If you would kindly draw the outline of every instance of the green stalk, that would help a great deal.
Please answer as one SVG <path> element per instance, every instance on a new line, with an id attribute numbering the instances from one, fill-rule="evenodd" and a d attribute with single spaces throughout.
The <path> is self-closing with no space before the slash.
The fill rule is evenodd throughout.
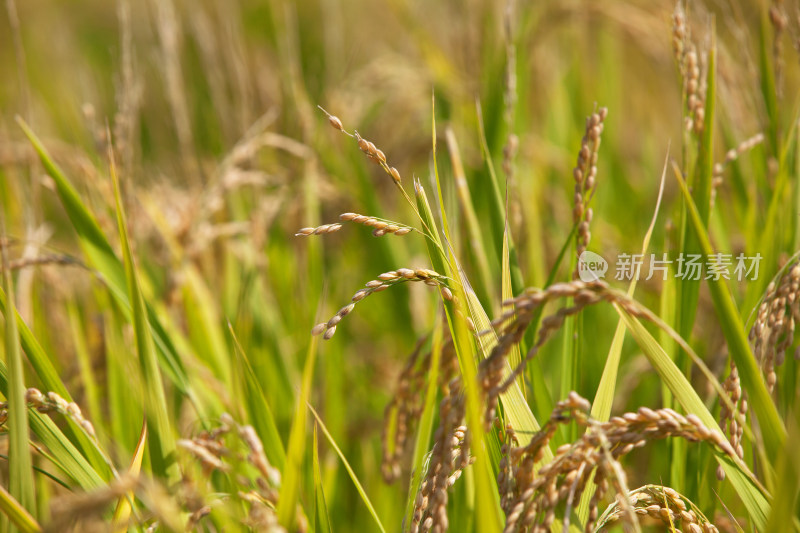
<path id="1" fill-rule="evenodd" d="M 740 378 L 748 395 L 749 403 L 759 421 L 765 450 L 768 457 L 777 457 L 786 440 L 786 430 L 770 397 L 757 362 L 750 348 L 745 330 L 729 288 L 725 280 L 709 280 L 709 287 L 718 317 L 731 354 L 739 370 Z M 705 255 L 712 255 L 714 251 L 703 225 L 701 216 L 691 197 L 687 186 L 678 173 L 675 174 L 681 188 L 697 238 Z"/>
<path id="2" fill-rule="evenodd" d="M 42 531 L 42 528 L 36 520 L 4 487 L 0 486 L 0 512 L 8 518 L 13 526 L 21 533 L 38 533 Z"/>
<path id="3" fill-rule="evenodd" d="M 133 256 L 127 232 L 127 227 L 117 175 L 112 153 L 109 148 L 110 173 L 114 188 L 117 220 L 127 283 L 130 298 L 136 347 L 139 361 L 142 382 L 145 388 L 145 410 L 149 435 L 148 442 L 150 457 L 155 473 L 171 485 L 180 482 L 180 473 L 175 455 L 176 449 L 175 438 L 171 424 L 162 377 L 159 368 L 156 350 Z"/>
<path id="4" fill-rule="evenodd" d="M 8 411 L 9 475 L 9 495 L 25 510 L 35 516 L 34 480 L 31 453 L 29 445 L 29 427 L 22 355 L 16 317 L 13 288 L 6 247 L 1 243 L 6 241 L 5 220 L 0 214 L 0 253 L 2 257 L 3 287 L 7 297 L 5 310 L 5 352 L 8 368 L 8 380 L 7 399 L 9 404 Z M 15 524 L 12 531 L 17 529 Z"/>
<path id="5" fill-rule="evenodd" d="M 278 502 L 277 513 L 279 523 L 290 530 L 295 526 L 300 493 L 300 483 L 303 472 L 303 463 L 305 455 L 307 415 L 315 367 L 319 336 L 312 336 L 307 349 L 303 372 L 300 392 L 295 409 L 295 414 L 292 424 L 286 452 L 286 458 L 282 473 L 281 497 Z"/>

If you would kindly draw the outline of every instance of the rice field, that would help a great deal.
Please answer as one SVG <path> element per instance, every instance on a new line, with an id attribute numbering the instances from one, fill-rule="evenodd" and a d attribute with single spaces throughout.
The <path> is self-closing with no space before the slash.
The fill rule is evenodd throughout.
<path id="1" fill-rule="evenodd" d="M 379 0 L 101 1 L 6 0 L 0 12 L 0 317 L 0 532 L 186 531 L 635 532 L 800 532 L 800 387 L 800 343 L 794 337 L 800 314 L 800 11 L 797 2 L 665 1 L 568 2 Z"/>

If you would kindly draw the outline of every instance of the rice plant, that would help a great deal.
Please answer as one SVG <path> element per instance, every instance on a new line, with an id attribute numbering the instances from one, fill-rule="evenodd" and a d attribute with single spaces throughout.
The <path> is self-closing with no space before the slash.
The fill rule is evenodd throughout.
<path id="1" fill-rule="evenodd" d="M 800 434 L 796 322 L 800 317 L 800 143 L 797 136 L 800 20 L 791 2 L 581 2 L 206 2 L 27 2 L 6 1 L 0 31 L 0 249 L 2 256 L 0 391 L 0 531 L 408 531 L 412 532 L 679 531 L 683 532 L 800 531 L 800 463 L 793 446 Z"/>

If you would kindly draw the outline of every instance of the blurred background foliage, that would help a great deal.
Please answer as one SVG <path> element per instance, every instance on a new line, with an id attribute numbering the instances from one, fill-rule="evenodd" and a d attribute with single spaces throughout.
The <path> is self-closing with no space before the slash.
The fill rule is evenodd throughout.
<path id="1" fill-rule="evenodd" d="M 408 185 L 414 175 L 432 192 L 431 98 L 435 99 L 439 169 L 451 226 L 461 227 L 445 130 L 455 132 L 494 279 L 488 289 L 479 283 L 476 254 L 465 231 L 457 232 L 455 247 L 487 311 L 499 312 L 502 233 L 484 216 L 492 199 L 486 164 L 481 154 L 478 112 L 482 113 L 491 160 L 500 176 L 509 133 L 519 138 L 507 185 L 509 221 L 526 286 L 542 286 L 572 225 L 573 168 L 586 117 L 602 105 L 609 109 L 599 160 L 591 248 L 607 258 L 638 251 L 653 213 L 665 156 L 681 161 L 684 134 L 680 80 L 671 42 L 672 1 L 527 2 L 383 0 L 213 1 L 155 0 L 139 2 L 8 0 L 0 15 L 0 193 L 12 258 L 64 255 L 83 261 L 75 233 L 36 155 L 13 119 L 17 114 L 27 121 L 66 172 L 120 255 L 106 151 L 111 131 L 133 246 L 145 298 L 167 325 L 181 357 L 200 390 L 215 397 L 210 417 L 225 411 L 247 418 L 235 380 L 235 353 L 228 322 L 246 352 L 285 443 L 292 425 L 312 325 L 333 315 L 367 281 L 390 269 L 429 266 L 424 240 L 417 235 L 375 237 L 356 224 L 324 237 L 295 238 L 297 228 L 337 221 L 339 213 L 351 211 L 414 224 L 413 216 L 387 176 L 329 125 L 318 104 L 382 149 Z M 341 325 L 334 339 L 321 345 L 310 399 L 355 469 L 385 525 L 401 524 L 407 489 L 405 481 L 387 486 L 380 478 L 381 417 L 405 360 L 419 338 L 429 333 L 437 317 L 436 295 L 420 284 L 409 284 L 366 299 Z M 15 271 L 16 305 L 118 465 L 128 464 L 139 435 L 143 384 L 131 377 L 132 333 L 92 269 L 68 263 Z M 760 52 L 766 4 L 713 1 L 689 3 L 688 17 L 695 39 L 706 48 L 712 17 L 718 34 L 718 154 L 773 126 L 760 81 Z M 710 227 L 727 253 L 759 252 L 758 221 L 767 204 L 772 177 L 763 171 L 778 149 L 768 141 L 740 159 L 720 189 Z M 321 442 L 324 482 L 332 523 L 348 530 L 370 530 L 374 525 L 335 455 Z M 592 399 L 618 317 L 603 308 L 586 311 L 578 392 Z M 660 382 L 633 342 L 626 341 L 614 412 L 661 403 Z M 702 291 L 693 345 L 719 377 L 725 375 L 726 356 L 709 297 Z M 629 486 L 669 479 L 667 445 L 658 444 L 632 459 Z M 680 189 L 668 176 L 661 216 L 656 223 L 651 250 L 666 251 L 679 223 Z M 793 32 L 785 34 L 781 137 L 794 117 L 798 73 Z M 168 400 L 177 435 L 191 436 L 204 422 L 168 383 Z M 562 337 L 556 336 L 539 359 L 557 401 Z M 797 212 L 788 208 L 780 247 L 785 258 L 795 249 Z M 657 311 L 661 284 L 641 282 L 637 299 Z M 310 469 L 303 472 L 301 499 L 314 498 Z M 762 264 L 761 280 L 769 280 L 777 265 Z M 535 404 L 532 410 L 542 421 L 550 412 Z M 703 380 L 696 380 L 701 397 L 710 394 Z M 29 386 L 43 386 L 28 368 Z M 736 295 L 744 303 L 746 288 L 740 283 Z M 558 279 L 570 277 L 567 264 Z"/>

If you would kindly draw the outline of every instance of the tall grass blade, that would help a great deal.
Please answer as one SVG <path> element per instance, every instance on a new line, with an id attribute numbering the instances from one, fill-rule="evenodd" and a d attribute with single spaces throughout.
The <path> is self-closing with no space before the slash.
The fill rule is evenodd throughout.
<path id="1" fill-rule="evenodd" d="M 438 405 L 436 401 L 438 391 L 439 367 L 441 359 L 443 339 L 443 324 L 440 319 L 434 327 L 431 350 L 431 361 L 425 393 L 424 408 L 421 414 L 414 447 L 412 464 L 413 468 L 411 481 L 409 487 L 405 516 L 405 524 L 411 524 L 415 499 L 420 487 L 432 431 L 434 418 Z"/>
<path id="2" fill-rule="evenodd" d="M 52 463 L 74 482 L 84 490 L 90 490 L 101 486 L 104 481 L 82 454 L 48 416 L 35 410 L 28 410 L 30 427 L 41 443 L 50 451 Z M 0 392 L 8 399 L 9 391 L 8 368 L 4 362 L 0 360 Z"/>
<path id="3" fill-rule="evenodd" d="M 615 331 L 598 388 L 592 406 L 591 415 L 594 419 L 602 421 L 608 420 L 611 410 L 615 393 L 618 369 L 625 332 L 625 324 L 621 319 Z M 641 254 L 646 255 L 658 216 L 663 195 L 669 156 L 668 149 L 661 176 L 659 191 L 651 222 L 643 238 Z M 630 283 L 627 294 L 629 298 L 633 297 L 639 279 L 635 278 Z"/>
<path id="4" fill-rule="evenodd" d="M 501 273 L 501 294 L 502 302 L 514 297 L 512 282 L 509 251 L 510 241 L 510 228 L 506 219 L 505 228 L 503 234 L 503 243 Z M 519 344 L 515 344 L 511 349 L 508 355 L 508 360 L 511 367 L 514 368 L 521 362 L 522 356 Z M 525 386 L 524 375 L 520 375 L 518 379 L 518 383 L 524 397 L 527 397 Z"/>
<path id="5" fill-rule="evenodd" d="M 135 342 L 139 363 L 142 383 L 146 386 L 144 399 L 147 422 L 148 444 L 150 456 L 155 473 L 166 480 L 169 486 L 180 481 L 180 473 L 176 458 L 176 445 L 167 405 L 165 392 L 144 300 L 140 290 L 140 284 L 128 236 L 127 226 L 113 154 L 109 149 L 110 171 L 115 196 L 117 220 L 127 284 L 131 303 Z"/>
<path id="6" fill-rule="evenodd" d="M 193 345 L 203 361 L 207 363 L 217 377 L 227 388 L 231 385 L 231 369 L 230 360 L 226 356 L 228 350 L 224 340 L 224 333 L 217 309 L 217 303 L 212 296 L 210 289 L 203 280 L 196 268 L 189 267 L 184 270 L 186 285 L 184 292 L 186 303 L 186 319 Z"/>
<path id="7" fill-rule="evenodd" d="M 432 238 L 427 241 L 429 253 L 434 268 L 456 280 L 459 286 L 455 287 L 461 302 L 466 301 L 468 314 L 472 319 L 478 331 L 491 330 L 491 323 L 476 296 L 470 286 L 465 274 L 456 261 L 451 249 L 448 247 L 449 258 L 444 256 L 443 248 L 434 245 L 442 242 L 437 233 L 437 227 L 424 189 L 418 182 L 415 186 L 417 206 L 424 223 L 433 233 Z M 501 395 L 501 401 L 509 421 L 519 432 L 521 442 L 527 442 L 540 427 L 532 413 L 517 382 L 511 387 Z M 459 345 L 453 324 L 453 305 L 449 302 L 445 302 L 445 307 L 448 312 L 448 317 L 463 373 L 467 365 L 460 351 L 467 349 Z M 481 336 L 479 348 L 483 357 L 488 356 L 492 347 L 497 342 L 496 334 Z M 471 372 L 474 378 L 475 364 L 470 359 Z M 445 229 L 445 243 L 449 242 L 448 236 L 449 232 Z M 469 376 L 465 374 L 464 379 L 468 384 Z M 440 195 L 440 204 L 443 212 L 443 202 Z M 446 225 L 446 217 L 443 213 L 442 220 Z M 506 372 L 510 372 L 510 366 L 507 365 Z M 472 346 L 471 339 L 467 341 Z M 547 448 L 545 454 L 550 453 Z M 464 338 L 469 339 L 469 334 Z M 438 174 L 436 180 L 438 184 Z"/>
<path id="8" fill-rule="evenodd" d="M 437 226 L 424 189 L 417 180 L 415 187 L 417 207 L 424 226 L 430 233 L 430 238 L 425 240 L 434 270 L 444 273 L 454 281 L 452 289 L 458 300 L 461 309 L 457 309 L 453 302 L 443 299 L 450 332 L 458 359 L 467 399 L 467 427 L 478 428 L 482 426 L 481 413 L 476 387 L 476 365 L 475 358 L 477 354 L 475 343 L 468 332 L 463 318 L 457 318 L 457 312 L 464 316 L 470 316 L 470 311 L 464 302 L 468 302 L 471 296 L 477 302 L 477 297 L 472 293 L 467 281 L 450 261 L 455 261 L 451 250 L 447 257 L 442 248 Z M 484 479 L 476 486 L 480 493 L 477 512 L 483 516 L 490 516 L 492 511 L 483 512 L 482 507 L 490 505 L 493 496 L 487 492 L 492 480 Z M 488 450 L 483 439 L 476 439 L 472 441 L 478 464 L 489 463 Z M 480 470 L 476 467 L 479 477 L 486 474 L 481 465 Z M 471 307 L 475 307 L 475 303 L 470 301 Z M 481 308 L 479 302 L 476 308 Z"/>
<path id="9" fill-rule="evenodd" d="M 687 174 L 691 180 L 693 197 L 700 210 L 701 218 L 704 227 L 708 227 L 713 173 L 713 149 L 716 94 L 716 40 L 714 23 L 712 18 L 709 48 L 707 54 L 707 65 L 703 128 L 701 132 L 687 132 L 684 141 L 684 162 Z M 674 319 L 678 333 L 683 339 L 690 339 L 693 331 L 698 305 L 701 281 L 691 276 L 683 276 L 676 280 L 677 293 Z M 686 442 L 677 439 L 670 442 L 671 468 L 669 481 L 672 487 L 681 492 L 688 492 L 686 470 L 680 466 L 686 464 Z M 702 251 L 686 215 L 686 208 L 682 205 L 680 254 L 684 257 L 699 255 Z M 690 363 L 679 350 L 675 355 L 679 366 L 687 373 Z M 691 146 L 686 146 L 696 139 L 696 159 L 687 154 L 694 154 Z"/>
<path id="10" fill-rule="evenodd" d="M 499 181 L 495 170 L 487 140 L 480 100 L 476 98 L 476 111 L 481 152 L 488 171 L 492 194 L 489 215 L 489 219 L 493 235 L 498 235 L 505 230 L 507 216 L 506 209 L 506 203 L 501 192 Z M 512 291 L 514 295 L 518 295 L 525 287 L 521 269 L 520 269 L 517 251 L 513 237 L 509 232 L 508 240 L 509 263 Z M 502 253 L 502 249 L 497 249 L 496 253 Z M 497 238 L 493 242 L 500 242 Z"/>
<path id="11" fill-rule="evenodd" d="M 99 292 L 100 300 L 110 308 L 103 326 L 103 333 L 106 351 L 105 358 L 106 375 L 105 386 L 108 397 L 107 402 L 109 415 L 108 434 L 117 447 L 132 456 L 140 434 L 135 425 L 131 424 L 129 420 L 144 420 L 145 416 L 141 390 L 138 381 L 129 378 L 138 374 L 138 363 L 134 346 L 125 339 L 123 329 L 127 322 L 113 300 L 107 292 Z"/>
<path id="12" fill-rule="evenodd" d="M 29 513 L 27 509 L 23 506 L 0 484 L 0 511 L 9 519 L 11 524 L 21 533 L 40 533 L 43 529 L 33 516 Z"/>
<path id="13" fill-rule="evenodd" d="M 468 239 L 470 244 L 470 249 L 477 265 L 477 270 L 483 292 L 487 302 L 491 303 L 495 293 L 489 264 L 477 215 L 473 203 L 455 135 L 452 129 L 448 127 L 445 131 L 445 137 L 452 164 L 454 184 L 457 194 L 462 215 L 465 219 Z"/>
<path id="14" fill-rule="evenodd" d="M 619 366 L 626 329 L 624 322 L 620 319 L 617 325 L 597 391 L 591 409 L 591 415 L 595 420 L 604 421 L 609 420 L 615 394 Z M 668 148 L 660 180 L 659 192 L 651 221 L 643 239 L 641 253 L 643 257 L 647 252 L 659 212 L 663 195 L 669 158 L 669 148 Z M 590 480 L 581 497 L 578 513 L 581 522 L 585 522 L 588 516 L 589 506 L 596 485 Z M 633 278 L 626 293 L 629 298 L 633 297 L 639 278 Z"/>
<path id="15" fill-rule="evenodd" d="M 249 359 L 241 345 L 230 323 L 227 324 L 235 346 L 235 353 L 242 368 L 244 384 L 244 398 L 240 398 L 246 405 L 249 418 L 264 445 L 264 451 L 270 463 L 280 470 L 284 468 L 286 457 L 286 453 L 275 420 L 272 409 L 267 400 L 261 385 L 256 377 Z"/>
<path id="16" fill-rule="evenodd" d="M 336 442 L 330 434 L 317 412 L 309 403 L 306 407 L 310 410 L 323 433 L 331 446 L 340 458 L 363 501 L 374 519 L 379 530 L 383 533 L 386 531 L 366 492 L 352 468 Z"/>
<path id="17" fill-rule="evenodd" d="M 33 146 L 49 176 L 53 178 L 57 193 L 74 228 L 78 235 L 81 247 L 89 262 L 104 282 L 122 309 L 128 319 L 132 319 L 132 306 L 128 293 L 125 269 L 106 238 L 92 213 L 81 200 L 75 188 L 62 171 L 55 163 L 37 136 L 21 118 L 17 117 L 17 122 Z M 188 377 L 181 361 L 172 343 L 152 310 L 147 307 L 148 318 L 165 372 L 181 391 L 191 395 Z"/>
<path id="18" fill-rule="evenodd" d="M 67 313 L 70 325 L 70 332 L 74 341 L 77 360 L 79 365 L 82 385 L 84 389 L 86 406 L 92 417 L 99 416 L 102 411 L 100 400 L 100 392 L 98 389 L 98 381 L 92 366 L 92 361 L 90 352 L 86 342 L 87 336 L 83 327 L 79 308 L 76 301 L 71 300 L 67 302 Z"/>
<path id="19" fill-rule="evenodd" d="M 319 336 L 312 336 L 306 354 L 300 392 L 287 446 L 285 463 L 282 472 L 281 496 L 278 502 L 277 513 L 279 523 L 290 530 L 294 527 L 300 492 L 300 481 L 303 474 L 303 464 L 306 447 L 307 406 L 309 402 L 315 367 Z"/>
<path id="20" fill-rule="evenodd" d="M 740 378 L 748 395 L 748 401 L 759 422 L 766 454 L 770 457 L 777 457 L 786 440 L 786 430 L 770 397 L 761 371 L 750 348 L 745 330 L 729 288 L 724 279 L 709 281 L 709 287 L 717 314 L 731 355 L 739 370 Z M 682 190 L 693 226 L 704 253 L 709 257 L 714 251 L 698 211 L 682 178 L 676 172 L 676 177 Z"/>
<path id="21" fill-rule="evenodd" d="M 69 402 L 74 401 L 54 367 L 49 357 L 17 311 L 13 309 L 13 313 L 16 317 L 16 330 L 23 350 L 36 375 L 41 381 L 47 392 L 54 392 Z M 110 478 L 111 473 L 105 459 L 98 449 L 96 444 L 84 433 L 83 429 L 71 421 L 64 428 L 64 433 L 90 463 L 95 471 L 100 474 L 106 479 Z M 7 318 L 12 310 L 8 306 L 8 299 L 4 290 L 0 290 L 0 310 Z"/>
<path id="22" fill-rule="evenodd" d="M 798 526 L 797 499 L 800 492 L 800 456 L 797 452 L 797 443 L 800 438 L 800 409 L 796 406 L 800 405 L 800 390 L 796 389 L 794 396 L 795 401 L 793 409 L 788 415 L 788 435 L 786 443 L 780 455 L 775 462 L 777 475 L 777 482 L 775 490 L 776 495 L 765 531 L 778 531 L 794 522 L 794 531 L 800 531 Z"/>
<path id="23" fill-rule="evenodd" d="M 91 465 L 80 452 L 61 431 L 55 423 L 46 415 L 30 411 L 30 425 L 39 440 L 50 452 L 55 465 L 79 486 L 86 491 L 104 486 L 105 480 L 93 469 Z"/>
<path id="24" fill-rule="evenodd" d="M 431 228 L 434 233 L 434 238 L 426 240 L 434 268 L 441 268 L 457 283 L 454 288 L 464 315 L 472 315 L 476 329 L 490 329 L 490 323 L 461 270 L 455 263 L 455 259 L 449 249 L 451 262 L 445 262 L 443 248 L 435 246 L 441 242 L 423 186 L 417 181 L 415 188 L 418 210 L 427 228 Z M 454 341 L 467 397 L 467 426 L 474 428 L 482 427 L 482 414 L 476 388 L 475 343 L 462 320 L 456 320 L 454 304 L 446 301 L 445 305 L 451 334 Z M 474 466 L 476 494 L 476 515 L 482 531 L 494 531 L 501 529 L 502 519 L 495 492 L 489 489 L 493 484 L 490 468 L 489 446 L 486 439 L 497 438 L 490 435 L 482 439 L 474 439 L 476 462 Z M 528 442 L 539 426 L 516 382 L 500 398 L 508 422 L 518 429 L 521 441 Z M 483 357 L 488 354 L 495 339 L 482 339 L 479 348 Z M 548 446 L 545 450 L 545 460 L 553 456 Z"/>
<path id="25" fill-rule="evenodd" d="M 7 296 L 4 316 L 5 320 L 4 338 L 5 342 L 5 355 L 8 367 L 6 396 L 9 404 L 8 409 L 9 494 L 24 509 L 31 513 L 35 513 L 34 484 L 31 451 L 29 445 L 29 427 L 23 361 L 17 324 L 13 288 L 6 247 L 4 243 L 0 241 L 0 251 L 4 292 Z M 4 216 L 0 213 L 0 239 L 6 242 L 6 236 Z"/>
<path id="26" fill-rule="evenodd" d="M 110 289 L 115 292 L 119 298 L 127 302 L 127 295 L 125 291 L 125 274 L 123 269 L 95 218 L 82 202 L 77 191 L 58 166 L 56 165 L 40 140 L 21 117 L 17 117 L 17 122 L 37 152 L 45 169 L 55 182 L 56 190 L 68 216 L 80 239 L 80 244 L 89 261 L 106 280 Z"/>
<path id="27" fill-rule="evenodd" d="M 314 512 L 315 525 L 314 529 L 315 533 L 332 533 L 332 531 L 329 514 L 324 492 L 324 486 L 321 473 L 319 460 L 317 430 L 318 426 L 315 422 L 313 436 L 313 456 L 312 463 L 314 484 L 315 496 L 315 514 Z"/>
<path id="28" fill-rule="evenodd" d="M 713 174 L 713 139 L 715 112 L 716 86 L 716 46 L 714 25 L 712 24 L 710 36 L 711 40 L 708 55 L 705 108 L 703 130 L 700 134 L 698 144 L 698 154 L 692 179 L 692 197 L 698 208 L 698 213 L 704 227 L 708 225 Z M 677 309 L 678 323 L 677 332 L 684 338 L 688 339 L 691 335 L 696 314 L 700 285 L 700 280 L 681 278 L 679 285 L 680 303 Z M 683 236 L 681 252 L 685 254 L 700 254 L 702 250 L 689 220 L 684 219 Z"/>
<path id="29" fill-rule="evenodd" d="M 760 267 L 760 271 L 773 272 L 778 269 L 781 253 L 788 250 L 782 250 L 780 246 L 785 228 L 781 221 L 781 217 L 786 215 L 786 206 L 791 194 L 792 184 L 797 179 L 792 174 L 791 164 L 792 156 L 791 149 L 794 145 L 800 115 L 795 112 L 795 117 L 787 134 L 783 150 L 779 153 L 777 173 L 774 178 L 774 184 L 771 190 L 771 197 L 765 215 L 763 226 L 759 224 L 751 237 L 752 241 L 758 243 L 761 247 L 759 252 L 763 257 Z M 753 309 L 765 291 L 769 277 L 763 276 L 750 282 L 745 303 L 747 309 Z"/>
<path id="30" fill-rule="evenodd" d="M 639 321 L 615 305 L 615 308 L 638 344 L 664 383 L 670 390 L 676 399 L 687 412 L 697 415 L 706 427 L 717 430 L 722 433 L 715 419 L 685 376 L 655 339 Z M 742 466 L 715 450 L 715 457 L 726 473 L 726 477 L 731 483 L 747 509 L 750 516 L 758 528 L 763 528 L 770 511 L 770 506 L 768 498 L 749 475 L 742 470 Z"/>
<path id="31" fill-rule="evenodd" d="M 122 533 L 128 530 L 128 523 L 131 515 L 132 509 L 131 503 L 135 494 L 131 491 L 119 499 L 113 516 L 112 523 L 114 533 Z M 141 433 L 128 469 L 128 475 L 135 477 L 140 475 L 147 439 L 147 424 L 145 419 L 142 425 Z"/>
<path id="32" fill-rule="evenodd" d="M 772 154 L 778 154 L 780 150 L 780 120 L 774 66 L 772 60 L 772 53 L 773 49 L 771 36 L 772 32 L 770 21 L 767 13 L 768 9 L 764 6 L 761 10 L 759 29 L 759 75 L 761 94 L 767 116 L 767 126 L 766 133 L 769 143 L 769 148 Z"/>
<path id="33" fill-rule="evenodd" d="M 434 102 L 432 98 L 431 116 L 432 120 L 432 142 L 433 168 L 442 224 L 442 229 L 446 251 L 440 248 L 442 254 L 438 261 L 448 277 L 455 281 L 453 288 L 459 303 L 459 312 L 465 317 L 471 316 L 475 328 L 482 329 L 490 326 L 489 321 L 465 274 L 458 263 L 451 245 L 453 241 L 450 233 L 436 160 L 436 127 Z M 477 379 L 476 356 L 476 348 L 482 351 L 483 356 L 488 356 L 487 347 L 481 339 L 478 347 L 467 328 L 465 321 L 456 316 L 454 307 L 449 301 L 446 309 L 451 333 L 458 359 L 467 400 L 466 415 L 467 427 L 479 434 L 482 423 L 482 409 L 480 404 Z M 484 532 L 499 531 L 501 526 L 501 514 L 495 493 L 489 489 L 492 485 L 491 465 L 489 436 L 473 439 L 473 452 L 477 458 L 474 467 L 476 478 L 476 486 L 475 511 L 477 522 Z M 438 232 L 429 203 L 421 184 L 417 181 L 416 188 L 418 210 L 431 232 Z M 429 255 L 435 254 L 437 250 L 429 243 Z M 524 408 L 528 407 L 522 398 Z M 437 261 L 432 255 L 431 260 Z"/>

